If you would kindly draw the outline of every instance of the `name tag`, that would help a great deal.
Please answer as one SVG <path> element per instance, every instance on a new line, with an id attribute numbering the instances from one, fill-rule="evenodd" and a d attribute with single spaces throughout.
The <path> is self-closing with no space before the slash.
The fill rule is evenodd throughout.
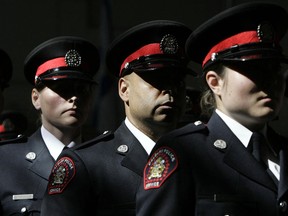
<path id="1" fill-rule="evenodd" d="M 13 195 L 12 198 L 12 200 L 22 200 L 33 199 L 34 197 L 34 195 L 32 194 L 16 194 L 18 195 Z"/>

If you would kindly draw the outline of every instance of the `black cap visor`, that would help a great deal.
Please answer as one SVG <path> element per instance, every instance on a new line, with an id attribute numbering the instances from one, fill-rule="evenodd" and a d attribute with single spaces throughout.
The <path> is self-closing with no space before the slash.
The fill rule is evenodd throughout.
<path id="1" fill-rule="evenodd" d="M 259 44 L 255 43 L 256 44 L 250 44 L 242 45 L 240 46 L 236 45 L 230 48 L 220 52 L 212 54 L 212 55 L 209 61 L 205 64 L 203 68 L 204 70 L 208 68 L 212 65 L 219 62 L 245 62 L 250 61 L 269 60 L 278 61 L 282 63 L 288 64 L 288 58 L 282 54 L 282 53 L 281 49 L 270 44 L 265 45 L 264 47 L 262 43 L 260 47 Z"/>
<path id="2" fill-rule="evenodd" d="M 92 77 L 87 74 L 89 73 L 85 73 L 81 71 L 77 70 L 74 68 L 65 67 L 65 69 L 58 68 L 51 70 L 48 71 L 36 78 L 35 83 L 37 85 L 39 83 L 47 81 L 66 80 L 77 80 L 96 84 L 96 80 L 95 82 Z"/>
<path id="3" fill-rule="evenodd" d="M 187 63 L 184 59 L 176 58 L 170 55 L 164 55 L 160 54 L 162 55 L 143 56 L 131 62 L 124 67 L 121 72 L 121 76 L 124 76 L 129 74 L 133 72 L 141 73 L 144 72 L 165 71 L 169 71 L 173 72 L 174 71 L 178 73 L 180 72 L 184 74 L 187 74 L 196 75 L 196 72 L 193 71 L 187 67 Z"/>

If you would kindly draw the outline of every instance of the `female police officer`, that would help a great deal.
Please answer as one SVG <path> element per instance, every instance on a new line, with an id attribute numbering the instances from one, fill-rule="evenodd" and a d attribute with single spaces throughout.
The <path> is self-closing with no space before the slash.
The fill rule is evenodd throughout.
<path id="1" fill-rule="evenodd" d="M 26 57 L 24 72 L 27 79 L 34 87 L 31 94 L 32 102 L 35 108 L 40 113 L 42 125 L 25 143 L 10 143 L 0 146 L 0 165 L 1 169 L 0 180 L 0 199 L 1 203 L 0 212 L 1 215 L 39 215 L 42 199 L 48 182 L 48 178 L 52 167 L 59 154 L 65 146 L 72 146 L 81 142 L 81 127 L 86 120 L 91 102 L 94 83 L 93 76 L 98 69 L 99 63 L 98 51 L 94 45 L 82 38 L 67 36 L 52 38 L 38 46 Z"/>
<path id="2" fill-rule="evenodd" d="M 288 188 L 287 161 L 287 141 L 266 125 L 278 115 L 284 95 L 286 73 L 280 65 L 287 60 L 282 54 L 279 42 L 286 31 L 288 23 L 288 16 L 285 10 L 279 6 L 267 3 L 248 3 L 231 8 L 217 15 L 203 24 L 192 33 L 186 43 L 186 49 L 192 60 L 202 64 L 206 81 L 209 88 L 202 98 L 205 103 L 205 107 L 213 113 L 207 125 L 199 123 L 191 124 L 168 135 L 159 140 L 144 170 L 144 181 L 137 198 L 137 215 L 187 215 L 187 211 L 192 215 L 257 215 L 262 216 L 287 215 Z M 263 135 L 261 140 L 253 140 L 260 131 Z"/>

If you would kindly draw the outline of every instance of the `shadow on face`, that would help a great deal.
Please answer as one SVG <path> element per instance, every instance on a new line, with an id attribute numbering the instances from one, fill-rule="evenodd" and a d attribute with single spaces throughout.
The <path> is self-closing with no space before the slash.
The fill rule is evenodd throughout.
<path id="1" fill-rule="evenodd" d="M 259 61 L 240 62 L 226 63 L 225 66 L 240 73 L 245 76 L 251 80 L 260 88 L 267 89 L 265 88 L 270 88 L 275 82 L 276 81 L 280 79 L 286 79 L 288 71 L 287 69 L 288 69 L 287 65 L 282 63 L 278 61 L 268 60 L 257 60 Z"/>
<path id="2" fill-rule="evenodd" d="M 97 84 L 88 82 L 76 80 L 56 80 L 52 81 L 45 81 L 44 85 L 46 86 L 62 97 L 62 98 L 67 99 L 72 98 L 70 97 L 76 96 L 83 97 L 91 95 L 95 88 L 96 85 Z"/>
<path id="3" fill-rule="evenodd" d="M 178 88 L 185 87 L 184 78 L 185 80 L 185 75 L 183 72 L 175 70 L 169 69 L 171 70 L 164 69 L 160 70 L 160 69 L 151 71 L 143 72 L 135 72 L 135 73 L 148 83 L 159 90 L 164 90 L 174 88 Z"/>

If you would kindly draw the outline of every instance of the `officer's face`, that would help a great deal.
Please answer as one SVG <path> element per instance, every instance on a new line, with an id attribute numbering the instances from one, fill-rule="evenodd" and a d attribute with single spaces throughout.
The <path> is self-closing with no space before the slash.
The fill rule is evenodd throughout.
<path id="1" fill-rule="evenodd" d="M 139 127 L 143 124 L 150 125 L 149 127 L 154 127 L 157 125 L 158 128 L 163 127 L 170 128 L 175 126 L 180 117 L 183 113 L 185 102 L 185 88 L 184 77 L 179 75 L 177 72 L 171 73 L 166 72 L 162 73 L 154 71 L 140 74 L 132 73 L 120 79 L 119 84 L 119 92 L 122 99 L 126 104 L 126 114 L 132 123 L 133 123 Z"/>
<path id="2" fill-rule="evenodd" d="M 84 82 L 74 81 L 51 81 L 51 83 L 46 83 L 46 87 L 40 91 L 33 89 L 32 94 L 32 101 L 36 109 L 41 110 L 42 123 L 47 129 L 50 127 L 78 127 L 82 125 L 86 119 L 89 112 L 92 99 L 92 89 L 90 85 Z"/>
<path id="3" fill-rule="evenodd" d="M 263 124 L 275 118 L 279 113 L 282 103 L 285 87 L 285 78 L 287 75 L 286 69 L 280 68 L 280 64 L 270 64 L 261 62 L 263 63 L 259 64 L 256 63 L 252 64 L 239 65 L 235 66 L 224 67 L 224 76 L 218 80 L 214 93 L 216 93 L 217 103 L 217 108 L 221 110 L 225 113 L 245 126 L 248 127 L 259 124 Z"/>

